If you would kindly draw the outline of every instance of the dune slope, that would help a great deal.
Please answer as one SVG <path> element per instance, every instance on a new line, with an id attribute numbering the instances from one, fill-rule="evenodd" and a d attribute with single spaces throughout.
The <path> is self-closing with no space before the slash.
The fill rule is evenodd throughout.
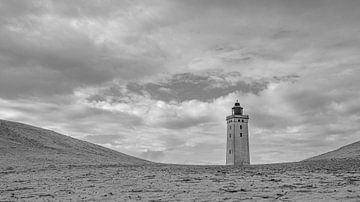
<path id="1" fill-rule="evenodd" d="M 305 161 L 318 160 L 340 159 L 347 158 L 356 159 L 360 159 L 360 141 L 353 143 L 342 147 L 333 151 L 328 152 L 311 158 L 305 160 Z"/>
<path id="2" fill-rule="evenodd" d="M 48 130 L 20 123 L 2 120 L 0 120 L 0 167 L 19 166 L 34 166 L 38 165 L 42 166 L 53 165 L 75 165 L 98 164 L 121 164 L 128 165 L 149 164 L 151 162 L 127 155 L 101 146 L 67 136 Z"/>

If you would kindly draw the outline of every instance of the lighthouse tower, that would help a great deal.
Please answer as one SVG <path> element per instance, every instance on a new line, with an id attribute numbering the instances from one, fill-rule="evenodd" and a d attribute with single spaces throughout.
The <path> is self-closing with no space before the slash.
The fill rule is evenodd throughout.
<path id="1" fill-rule="evenodd" d="M 235 104 L 232 108 L 232 115 L 226 117 L 227 125 L 227 136 L 226 159 L 226 165 L 250 165 L 249 144 L 248 124 L 249 116 L 243 114 L 243 109 L 237 100 Z"/>

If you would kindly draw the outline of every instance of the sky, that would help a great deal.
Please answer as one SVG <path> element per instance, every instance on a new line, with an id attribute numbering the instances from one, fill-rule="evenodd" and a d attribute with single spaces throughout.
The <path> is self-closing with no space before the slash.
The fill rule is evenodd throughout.
<path id="1" fill-rule="evenodd" d="M 231 108 L 238 99 L 244 109 L 244 113 L 249 115 L 250 157 L 253 164 L 297 161 L 332 150 L 360 139 L 360 1 L 356 0 L 228 0 L 220 1 L 212 0 L 170 1 L 155 0 L 145 1 L 101 0 L 58 0 L 54 1 L 36 0 L 0 0 L 0 119 L 17 121 L 53 130 L 57 132 L 104 146 L 134 156 L 158 162 L 185 164 L 225 164 L 226 124 L 225 117 L 231 114 Z"/>

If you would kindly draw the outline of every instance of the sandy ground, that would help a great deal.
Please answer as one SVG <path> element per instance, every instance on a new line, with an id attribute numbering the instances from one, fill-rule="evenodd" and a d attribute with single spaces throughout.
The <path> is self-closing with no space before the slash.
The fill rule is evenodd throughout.
<path id="1" fill-rule="evenodd" d="M 235 201 L 243 200 L 286 201 L 360 201 L 360 160 L 334 160 L 283 164 L 261 165 L 243 167 L 225 166 L 192 166 L 170 165 L 132 166 L 107 166 L 103 165 L 83 166 L 66 166 L 58 167 L 51 165 L 41 168 L 19 169 L 10 167 L 2 169 L 0 173 L 0 201 L 62 201 L 66 200 L 127 201 Z"/>

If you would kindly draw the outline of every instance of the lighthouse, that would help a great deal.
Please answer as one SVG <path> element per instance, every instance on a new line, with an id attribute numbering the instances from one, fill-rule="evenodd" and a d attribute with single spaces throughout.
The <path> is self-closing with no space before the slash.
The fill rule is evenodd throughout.
<path id="1" fill-rule="evenodd" d="M 226 165 L 250 165 L 249 143 L 248 124 L 249 116 L 243 114 L 243 109 L 237 100 L 232 109 L 232 114 L 226 117 L 227 127 L 227 135 L 226 158 Z"/>

